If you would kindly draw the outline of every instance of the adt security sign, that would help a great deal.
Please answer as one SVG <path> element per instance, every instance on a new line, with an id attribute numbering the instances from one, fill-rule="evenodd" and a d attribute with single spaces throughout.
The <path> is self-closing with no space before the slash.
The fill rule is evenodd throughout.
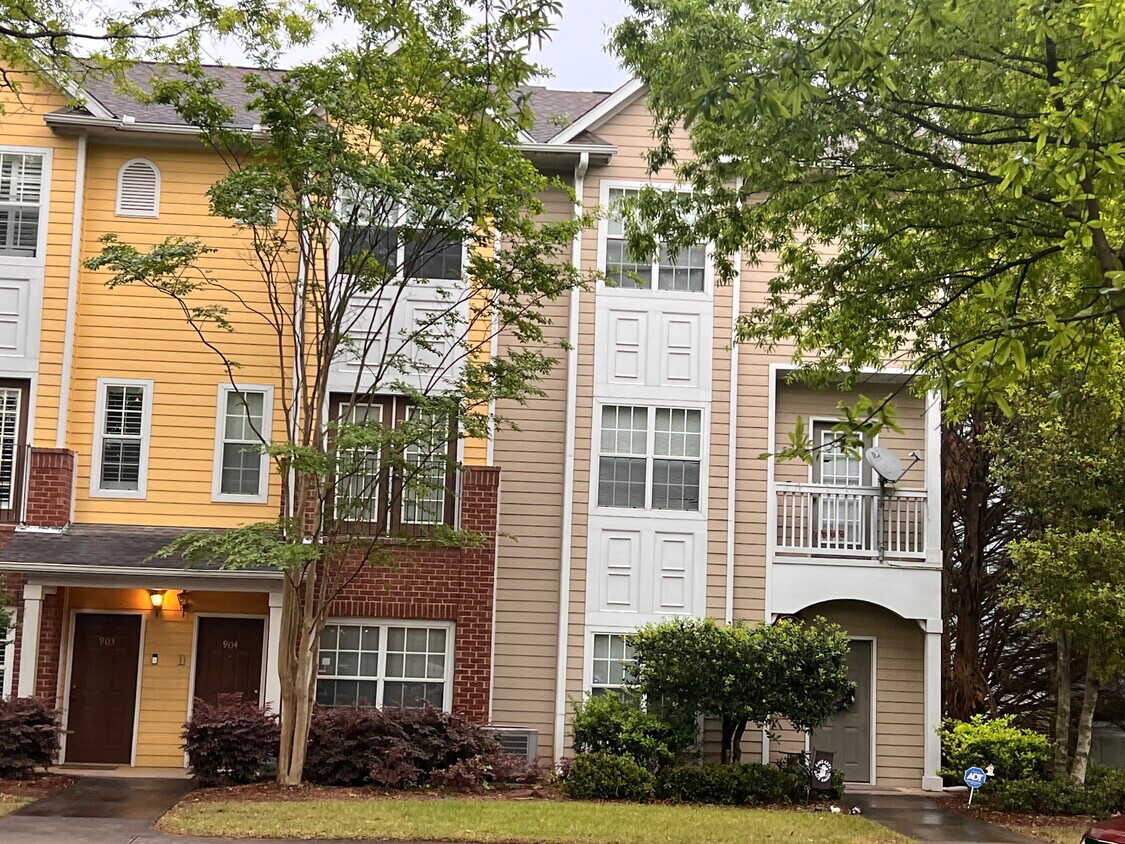
<path id="1" fill-rule="evenodd" d="M 987 781 L 987 775 L 985 771 L 978 767 L 971 767 L 964 772 L 964 782 L 970 787 L 969 805 L 971 805 L 973 793 Z"/>

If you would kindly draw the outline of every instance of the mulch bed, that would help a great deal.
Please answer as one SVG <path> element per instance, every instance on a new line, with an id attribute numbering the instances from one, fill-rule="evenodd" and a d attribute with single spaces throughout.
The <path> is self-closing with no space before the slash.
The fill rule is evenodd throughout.
<path id="1" fill-rule="evenodd" d="M 67 787 L 75 781 L 77 777 L 64 775 L 41 773 L 25 779 L 8 779 L 0 778 L 0 795 L 25 799 L 40 799 L 51 795 Z"/>
<path id="2" fill-rule="evenodd" d="M 1029 831 L 1034 834 L 1036 830 L 1048 830 L 1056 828 L 1068 828 L 1079 825 L 1088 826 L 1096 820 L 1093 816 L 1062 816 L 1029 814 L 996 810 L 975 806 L 967 807 L 967 795 L 937 797 L 933 799 L 949 809 L 984 822 L 1011 829 L 1019 829 Z"/>
<path id="3" fill-rule="evenodd" d="M 256 802 L 285 801 L 399 799 L 432 799 L 451 798 L 494 800 L 556 800 L 562 798 L 558 788 L 550 785 L 495 787 L 486 791 L 471 791 L 435 788 L 395 790 L 373 787 L 338 787 L 313 785 L 281 786 L 274 782 L 264 782 L 246 785 L 195 789 L 181 801 L 187 803 L 239 801 Z"/>

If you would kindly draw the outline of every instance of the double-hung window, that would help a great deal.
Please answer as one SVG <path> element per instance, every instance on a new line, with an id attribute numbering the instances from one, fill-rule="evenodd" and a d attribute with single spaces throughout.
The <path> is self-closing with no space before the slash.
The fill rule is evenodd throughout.
<path id="1" fill-rule="evenodd" d="M 235 387 L 229 384 L 221 384 L 218 391 L 215 466 L 213 480 L 213 499 L 219 501 L 237 501 L 251 503 L 264 503 L 268 496 L 268 456 L 264 453 L 263 445 L 270 442 L 271 432 L 273 387 L 266 385 L 248 385 Z"/>
<path id="2" fill-rule="evenodd" d="M 351 403 L 339 398 L 333 402 L 333 417 L 340 425 L 370 427 L 370 435 L 363 438 L 371 445 L 356 445 L 338 453 L 335 493 L 335 511 L 337 518 L 359 523 L 380 524 L 393 533 L 423 533 L 438 524 L 453 524 L 455 507 L 453 449 L 456 442 L 446 420 L 422 414 L 403 397 L 373 396 Z M 387 450 L 401 445 L 401 459 Z M 391 436 L 395 428 L 402 437 Z"/>
<path id="3" fill-rule="evenodd" d="M 592 696 L 615 695 L 626 701 L 630 696 L 627 685 L 634 662 L 633 649 L 626 634 L 616 633 L 594 633 L 593 638 L 591 673 L 591 692 Z"/>
<path id="4" fill-rule="evenodd" d="M 0 256 L 27 258 L 38 258 L 40 222 L 42 211 L 44 172 L 44 156 L 40 154 L 9 152 L 0 152 Z"/>
<path id="5" fill-rule="evenodd" d="M 601 418 L 597 506 L 640 509 L 700 511 L 702 444 L 702 411 L 698 409 L 606 405 L 602 407 Z"/>
<path id="6" fill-rule="evenodd" d="M 153 384 L 151 380 L 99 379 L 95 415 L 95 437 L 91 478 L 91 495 L 107 497 L 143 498 L 146 493 Z"/>
<path id="7" fill-rule="evenodd" d="M 369 622 L 341 622 L 327 624 L 320 638 L 316 700 L 323 705 L 375 706 L 397 708 L 421 708 L 427 706 L 449 710 L 452 690 L 453 628 L 439 623 Z"/>
<path id="8" fill-rule="evenodd" d="M 677 250 L 674 254 L 668 245 L 660 243 L 654 262 L 641 261 L 630 253 L 625 232 L 625 221 L 621 206 L 624 201 L 634 199 L 639 193 L 638 189 L 610 188 L 608 192 L 609 207 L 605 227 L 605 275 L 608 284 L 617 288 L 654 289 L 663 291 L 704 292 L 705 286 L 707 257 L 705 245 L 698 244 Z"/>
<path id="9" fill-rule="evenodd" d="M 865 465 L 856 450 L 846 447 L 842 434 L 834 429 L 835 422 L 826 420 L 813 420 L 813 437 L 816 450 L 812 471 L 812 482 L 832 488 L 816 495 L 813 503 L 814 541 L 817 546 L 846 550 L 863 549 L 865 542 L 866 525 L 873 518 L 872 499 L 848 491 L 871 482 Z"/>

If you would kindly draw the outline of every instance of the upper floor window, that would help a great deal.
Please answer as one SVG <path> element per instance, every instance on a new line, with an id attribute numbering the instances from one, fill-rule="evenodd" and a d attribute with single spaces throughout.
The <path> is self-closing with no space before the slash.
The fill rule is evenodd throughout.
<path id="1" fill-rule="evenodd" d="M 651 263 L 639 260 L 630 253 L 625 234 L 625 223 L 621 208 L 621 203 L 638 195 L 638 189 L 610 188 L 608 192 L 609 207 L 605 228 L 605 273 L 608 284 L 619 288 L 654 289 L 665 291 L 702 292 L 705 288 L 706 247 L 701 244 L 678 250 L 674 255 L 666 244 L 660 244 L 655 260 Z"/>
<path id="2" fill-rule="evenodd" d="M 396 205 L 371 198 L 359 199 L 351 198 L 344 201 L 341 212 L 342 223 L 339 232 L 339 265 L 343 272 L 366 272 L 389 279 L 405 277 L 423 280 L 456 280 L 463 277 L 463 245 L 461 236 L 433 227 L 423 228 L 412 222 L 407 213 Z"/>
<path id="3" fill-rule="evenodd" d="M 624 700 L 631 699 L 627 686 L 634 661 L 633 649 L 626 634 L 614 633 L 594 633 L 593 638 L 593 645 L 591 671 L 591 696 L 615 695 Z"/>
<path id="4" fill-rule="evenodd" d="M 410 432 L 402 450 L 401 460 L 392 460 L 376 446 L 359 446 L 339 455 L 334 508 L 338 518 L 361 523 L 379 523 L 392 532 L 420 532 L 437 524 L 453 524 L 455 512 L 454 473 L 455 438 L 449 424 L 441 419 L 422 414 L 403 397 L 375 395 L 350 404 L 339 398 L 333 400 L 332 418 L 351 425 L 370 425 L 375 429 L 400 427 L 409 423 Z"/>
<path id="5" fill-rule="evenodd" d="M 0 382 L 0 510 L 10 510 L 19 507 L 23 472 L 22 458 L 26 434 L 26 419 L 27 409 L 25 400 L 27 382 Z"/>
<path id="6" fill-rule="evenodd" d="M 814 420 L 812 428 L 816 456 L 812 466 L 813 482 L 837 486 L 859 486 L 871 483 L 865 463 L 856 451 L 846 448 L 841 434 L 833 429 L 836 423 L 828 420 Z"/>
<path id="7" fill-rule="evenodd" d="M 261 445 L 270 441 L 272 416 L 273 390 L 270 386 L 249 385 L 236 388 L 229 384 L 219 386 L 217 420 L 215 465 L 213 481 L 213 499 L 263 504 L 268 498 L 269 459 Z"/>
<path id="8" fill-rule="evenodd" d="M 44 156 L 37 154 L 2 152 L 0 156 L 0 255 L 25 258 L 38 258 L 40 221 L 43 194 Z"/>
<path id="9" fill-rule="evenodd" d="M 143 217 L 157 217 L 159 212 L 160 188 L 160 173 L 156 165 L 147 159 L 137 158 L 126 162 L 119 170 L 117 187 L 116 216 Z"/>
<path id="10" fill-rule="evenodd" d="M 373 706 L 399 708 L 421 708 L 425 706 L 448 710 L 451 702 L 453 631 L 451 627 L 437 624 L 379 623 L 339 623 L 327 623 L 320 640 L 316 700 L 323 705 Z"/>
<path id="11" fill-rule="evenodd" d="M 696 511 L 700 510 L 700 485 L 702 450 L 702 411 L 698 409 L 609 406 L 602 407 L 597 506 L 645 509 Z"/>
<path id="12" fill-rule="evenodd" d="M 153 383 L 149 380 L 99 379 L 95 417 L 95 433 L 91 472 L 91 494 L 106 497 L 143 498 L 146 494 Z"/>

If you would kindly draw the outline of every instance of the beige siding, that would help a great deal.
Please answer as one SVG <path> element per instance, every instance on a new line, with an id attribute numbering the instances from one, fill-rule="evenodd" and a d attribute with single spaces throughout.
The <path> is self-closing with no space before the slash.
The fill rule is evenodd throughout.
<path id="1" fill-rule="evenodd" d="M 546 394 L 523 405 L 512 402 L 499 402 L 496 413 L 515 429 L 502 425 L 494 443 L 494 461 L 503 470 L 499 518 L 503 532 L 498 547 L 492 714 L 493 723 L 534 727 L 539 730 L 539 749 L 543 758 L 551 758 L 556 666 L 566 404 L 566 362 L 563 344 L 567 336 L 568 299 L 564 297 L 548 306 L 547 350 L 558 362 L 539 385 Z M 565 219 L 573 213 L 570 196 L 559 189 L 543 195 L 547 219 Z M 502 353 L 508 340 L 501 334 Z"/>

